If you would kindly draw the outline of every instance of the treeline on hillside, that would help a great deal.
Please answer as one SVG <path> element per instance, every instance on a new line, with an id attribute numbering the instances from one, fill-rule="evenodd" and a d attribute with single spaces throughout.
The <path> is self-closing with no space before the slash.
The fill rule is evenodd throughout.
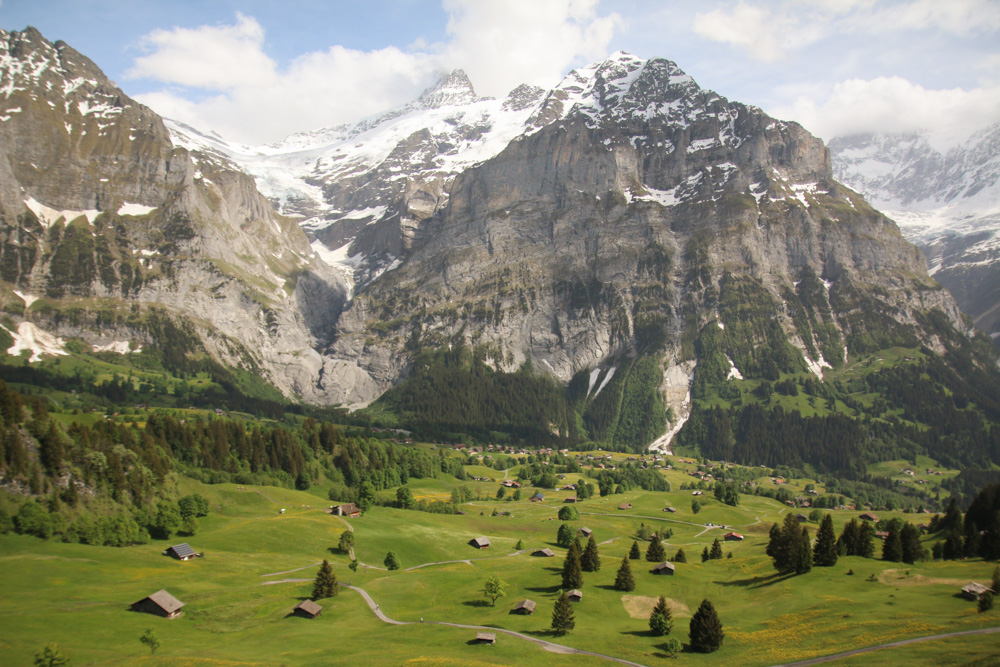
<path id="1" fill-rule="evenodd" d="M 144 428 L 101 418 L 91 425 L 75 422 L 66 428 L 49 414 L 44 399 L 34 396 L 23 397 L 0 380 L 0 483 L 9 493 L 4 505 L 12 499 L 29 513 L 38 514 L 35 504 L 21 504 L 20 498 L 43 501 L 47 516 L 41 536 L 59 535 L 69 540 L 85 533 L 78 527 L 95 520 L 118 522 L 105 532 L 116 535 L 110 544 L 141 540 L 143 530 L 156 534 L 160 515 L 170 515 L 167 475 L 176 470 L 203 481 L 296 487 L 304 490 L 324 479 L 349 492 L 364 485 L 379 490 L 404 484 L 411 478 L 434 476 L 444 460 L 415 449 L 367 438 L 345 436 L 337 426 L 308 419 L 295 428 L 211 418 L 179 420 L 167 414 L 149 413 Z"/>
<path id="2" fill-rule="evenodd" d="M 423 355 L 416 363 L 410 378 L 387 392 L 379 401 L 411 424 L 415 433 L 459 432 L 472 430 L 487 436 L 492 431 L 500 431 L 539 445 L 563 442 L 579 437 L 575 417 L 566 399 L 565 390 L 553 379 L 533 373 L 529 366 L 512 373 L 497 372 L 488 367 L 479 355 L 460 345 L 455 345 L 453 350 Z"/>

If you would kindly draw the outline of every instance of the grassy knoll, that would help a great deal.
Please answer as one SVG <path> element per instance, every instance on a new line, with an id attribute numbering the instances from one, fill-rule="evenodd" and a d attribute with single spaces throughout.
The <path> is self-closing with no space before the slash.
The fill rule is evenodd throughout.
<path id="1" fill-rule="evenodd" d="M 661 664 L 663 639 L 649 636 L 646 618 L 656 596 L 672 600 L 676 636 L 686 643 L 688 620 L 703 598 L 713 601 L 727 634 L 722 650 L 709 656 L 684 652 L 676 664 L 770 665 L 913 637 L 1000 625 L 1000 612 L 977 614 L 974 604 L 955 595 L 970 580 L 987 581 L 994 564 L 978 561 L 901 564 L 852 557 L 802 576 L 778 577 L 764 553 L 769 527 L 792 509 L 766 498 L 743 496 L 737 508 L 702 495 L 700 513 L 692 513 L 690 490 L 656 493 L 637 490 L 577 504 L 581 517 L 570 525 L 591 528 L 600 546 L 601 571 L 584 574 L 584 601 L 574 606 L 577 627 L 563 638 L 549 633 L 553 605 L 560 590 L 564 550 L 554 546 L 563 492 L 548 493 L 545 502 L 478 500 L 461 506 L 464 515 L 440 515 L 380 507 L 350 522 L 355 531 L 358 559 L 375 567 L 351 573 L 348 558 L 334 548 L 348 523 L 323 511 L 329 503 L 311 493 L 271 487 L 208 486 L 182 478 L 178 492 L 204 494 L 212 507 L 196 535 L 122 549 L 55 543 L 17 535 L 0 536 L 0 649 L 6 664 L 29 664 L 36 649 L 53 640 L 72 656 L 75 665 L 329 664 L 582 665 L 611 664 L 598 659 L 549 653 L 533 644 L 500 634 L 495 647 L 469 644 L 475 631 L 432 625 L 435 620 L 500 627 L 644 664 Z M 681 545 L 689 557 L 673 576 L 654 576 L 645 560 L 631 561 L 637 589 L 626 594 L 612 589 L 616 571 L 640 524 L 674 530 L 666 551 L 671 556 Z M 986 661 L 998 653 L 996 636 L 936 642 L 864 655 L 843 664 L 883 664 L 904 658 L 911 664 L 954 664 L 955 653 Z M 318 561 L 328 557 L 339 579 L 365 588 L 391 618 L 416 624 L 394 627 L 379 622 L 352 590 L 322 602 L 325 612 L 315 621 L 288 616 L 293 606 L 309 594 Z M 171 621 L 128 611 L 128 604 L 163 587 L 187 604 L 183 617 Z M 725 532 L 718 525 L 734 526 L 747 540 L 723 545 L 730 558 L 700 563 L 700 551 Z M 186 541 L 206 557 L 182 563 L 160 555 L 166 545 Z M 492 574 L 508 583 L 507 595 L 491 605 L 481 593 L 484 581 Z M 137 639 L 149 627 L 159 635 L 163 645 L 153 657 Z M 555 559 L 513 553 L 518 539 L 529 549 L 552 547 Z M 451 482 L 421 480 L 421 492 L 448 495 Z M 512 606 L 525 597 L 538 603 L 533 616 L 512 615 Z M 390 572 L 379 568 L 387 551 L 395 550 L 404 569 Z M 483 534 L 493 541 L 490 550 L 476 550 L 467 541 Z M 879 512 L 886 517 L 924 522 L 924 515 Z M 837 530 L 857 512 L 833 512 Z M 670 504 L 679 510 L 675 515 L 661 510 Z"/>

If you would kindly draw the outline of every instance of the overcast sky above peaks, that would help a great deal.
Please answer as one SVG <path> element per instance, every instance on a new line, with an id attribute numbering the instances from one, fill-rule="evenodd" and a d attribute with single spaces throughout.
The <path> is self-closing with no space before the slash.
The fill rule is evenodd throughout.
<path id="1" fill-rule="evenodd" d="M 276 141 L 289 134 L 356 120 L 411 100 L 448 70 L 464 68 L 479 94 L 501 97 L 522 82 L 551 88 L 570 70 L 623 50 L 644 58 L 664 57 L 674 61 L 702 86 L 731 99 L 757 105 L 775 117 L 799 122 L 824 139 L 847 133 L 935 128 L 940 143 L 1000 119 L 1000 0 L 284 0 L 0 0 L 0 28 L 19 31 L 31 24 L 52 41 L 63 40 L 95 61 L 125 92 L 164 115 L 248 144 Z"/>

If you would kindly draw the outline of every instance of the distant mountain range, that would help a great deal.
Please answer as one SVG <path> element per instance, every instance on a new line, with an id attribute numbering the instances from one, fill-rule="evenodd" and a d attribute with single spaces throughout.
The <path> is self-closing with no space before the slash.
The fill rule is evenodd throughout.
<path id="1" fill-rule="evenodd" d="M 815 378 L 859 360 L 934 359 L 996 390 L 996 356 L 965 320 L 951 295 L 928 275 L 924 257 L 886 216 L 834 178 L 830 150 L 803 128 L 701 88 L 672 61 L 620 53 L 572 72 L 550 91 L 520 86 L 502 100 L 478 97 L 466 75 L 458 69 L 412 102 L 363 121 L 291 136 L 278 144 L 250 148 L 160 117 L 123 94 L 87 57 L 30 29 L 0 34 L 0 294 L 15 350 L 44 333 L 76 339 L 97 349 L 157 351 L 163 364 L 184 368 L 206 358 L 263 378 L 297 401 L 364 406 L 386 394 L 420 420 L 435 417 L 497 430 L 521 428 L 513 414 L 530 414 L 532 431 L 635 447 L 668 443 L 695 413 L 698 399 L 730 407 L 736 420 L 744 396 L 731 382 L 769 383 L 799 375 Z M 914 202 L 924 188 L 872 168 L 889 145 L 872 140 L 836 145 L 839 164 L 851 164 L 878 201 Z M 938 202 L 971 202 L 988 194 L 997 153 L 971 150 L 942 162 Z M 959 252 L 945 239 L 934 277 L 950 275 L 944 259 Z M 997 252 L 967 243 L 963 257 L 995 257 Z M 975 393 L 950 381 L 948 397 Z M 880 420 L 889 407 L 860 402 Z"/>
<path id="2" fill-rule="evenodd" d="M 928 257 L 930 274 L 952 292 L 962 309 L 971 316 L 975 324 L 1000 344 L 1000 126 L 999 122 L 976 132 L 962 144 L 942 151 L 933 146 L 926 133 L 887 134 L 837 137 L 829 143 L 836 178 L 864 195 L 867 200 L 898 223 L 905 237 L 920 247 Z"/>

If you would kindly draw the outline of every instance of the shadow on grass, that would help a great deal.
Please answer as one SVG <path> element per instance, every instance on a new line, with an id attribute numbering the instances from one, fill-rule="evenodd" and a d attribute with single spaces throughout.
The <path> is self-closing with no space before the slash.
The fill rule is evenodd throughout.
<path id="1" fill-rule="evenodd" d="M 521 633 L 533 637 L 544 638 L 557 638 L 564 637 L 566 633 L 560 633 L 551 629 L 547 629 L 545 630 L 534 630 L 524 631 Z"/>
<path id="2" fill-rule="evenodd" d="M 525 587 L 524 590 L 533 592 L 542 593 L 556 593 L 562 589 L 561 582 L 560 583 L 552 586 L 544 587 Z"/>
<path id="3" fill-rule="evenodd" d="M 618 590 L 612 585 L 597 585 L 593 587 L 604 590 L 613 591 Z"/>
<path id="4" fill-rule="evenodd" d="M 635 630 L 631 631 L 623 631 L 619 634 L 634 636 L 635 637 L 647 637 L 649 638 L 658 636 L 653 634 L 650 630 Z"/>
<path id="5" fill-rule="evenodd" d="M 492 606 L 489 601 L 483 600 L 471 600 L 461 603 L 465 606 L 480 608 L 488 607 Z"/>
<path id="6" fill-rule="evenodd" d="M 736 586 L 750 588 L 759 588 L 772 585 L 791 578 L 796 577 L 795 573 L 784 574 L 774 573 L 774 574 L 763 576 L 756 576 L 748 579 L 744 579 L 729 581 L 714 581 L 713 583 L 726 587 Z"/>

